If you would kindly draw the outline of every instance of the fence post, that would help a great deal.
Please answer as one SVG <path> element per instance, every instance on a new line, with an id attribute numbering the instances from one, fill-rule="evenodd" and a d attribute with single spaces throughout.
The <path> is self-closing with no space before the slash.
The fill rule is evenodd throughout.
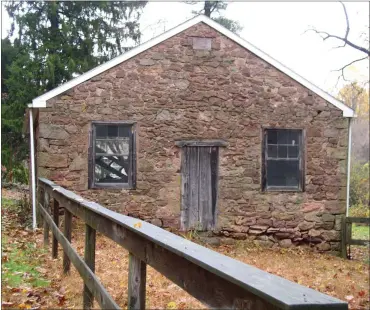
<path id="1" fill-rule="evenodd" d="M 128 309 L 145 310 L 146 282 L 146 264 L 138 258 L 131 253 L 129 253 L 129 264 L 128 287 Z"/>
<path id="2" fill-rule="evenodd" d="M 43 201 L 44 199 L 44 191 L 45 191 L 43 187 L 39 185 L 37 188 L 37 196 L 36 200 L 37 202 L 36 206 L 37 210 L 40 210 L 39 209 L 39 204 L 44 205 Z M 37 222 L 39 227 L 44 227 L 44 222 L 43 217 L 39 211 L 38 211 L 37 212 Z"/>
<path id="3" fill-rule="evenodd" d="M 93 272 L 95 272 L 95 256 L 96 234 L 96 230 L 86 224 L 85 227 L 85 249 L 84 258 L 87 265 L 91 270 Z M 84 285 L 83 298 L 83 308 L 86 309 L 91 309 L 93 305 L 93 292 L 90 291 L 86 285 Z"/>
<path id="4" fill-rule="evenodd" d="M 72 224 L 72 213 L 68 211 L 65 207 L 64 209 L 64 235 L 69 242 L 71 242 Z M 70 269 L 70 261 L 67 255 L 67 253 L 68 252 L 64 251 L 63 260 L 63 273 L 65 274 L 69 273 Z"/>
<path id="5" fill-rule="evenodd" d="M 57 227 L 58 226 L 59 228 L 59 203 L 54 197 L 53 200 L 53 220 Z M 58 256 L 58 244 L 56 236 L 53 236 L 52 245 L 52 258 L 57 258 Z"/>
<path id="6" fill-rule="evenodd" d="M 351 245 L 349 244 L 351 244 L 352 234 L 352 229 L 353 223 L 351 222 L 349 223 L 347 223 L 347 228 L 346 226 L 347 232 L 347 238 L 346 240 L 347 244 Z"/>
<path id="7" fill-rule="evenodd" d="M 341 254 L 342 258 L 347 259 L 347 236 L 346 217 L 344 216 L 342 216 L 341 227 Z"/>
<path id="8" fill-rule="evenodd" d="M 49 227 L 48 223 L 44 220 L 44 225 L 43 223 L 44 231 L 43 233 L 44 247 L 48 248 L 47 247 L 49 246 Z M 50 198 L 48 193 L 47 190 L 44 189 L 43 193 L 44 203 L 44 209 L 48 212 L 50 212 Z"/>

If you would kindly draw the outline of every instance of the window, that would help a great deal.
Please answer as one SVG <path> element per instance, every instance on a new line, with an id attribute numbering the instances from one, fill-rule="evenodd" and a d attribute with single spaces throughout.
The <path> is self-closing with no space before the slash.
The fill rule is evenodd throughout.
<path id="1" fill-rule="evenodd" d="M 135 188 L 136 182 L 136 162 L 135 139 L 135 127 L 134 123 L 122 122 L 93 122 L 90 140 L 89 155 L 89 188 Z"/>
<path id="2" fill-rule="evenodd" d="M 263 162 L 262 185 L 264 190 L 303 190 L 304 182 L 302 130 L 278 129 L 265 129 L 264 134 Z"/>

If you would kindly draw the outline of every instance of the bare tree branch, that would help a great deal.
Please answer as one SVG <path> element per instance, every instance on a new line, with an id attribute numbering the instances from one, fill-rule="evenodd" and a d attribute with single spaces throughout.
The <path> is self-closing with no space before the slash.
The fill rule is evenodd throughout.
<path id="1" fill-rule="evenodd" d="M 345 6 L 343 2 L 340 2 L 343 8 L 345 14 L 347 29 L 346 27 L 346 32 L 344 38 L 346 40 L 348 40 L 348 37 L 350 29 L 348 14 Z M 343 46 L 344 48 L 346 44 L 346 41 Z"/>
<path id="2" fill-rule="evenodd" d="M 327 32 L 323 31 L 319 31 L 313 28 L 306 30 L 305 33 L 308 31 L 313 31 L 321 36 L 324 42 L 328 39 L 333 38 L 339 40 L 343 42 L 343 44 L 335 48 L 344 47 L 347 45 L 360 51 L 364 53 L 368 56 L 370 56 L 370 52 L 369 48 L 366 48 L 358 45 L 349 40 L 348 38 L 350 30 L 350 25 L 347 11 L 346 7 L 343 2 L 340 2 L 343 8 L 346 20 L 346 29 L 345 34 L 343 37 L 336 35 L 330 34 Z"/>
<path id="3" fill-rule="evenodd" d="M 309 29 L 305 32 L 309 31 L 313 31 L 320 35 L 324 41 L 330 38 L 334 38 L 342 41 L 346 44 L 340 47 L 344 47 L 346 45 L 348 45 L 370 56 L 370 50 L 353 43 L 347 39 L 336 35 L 332 35 L 326 32 L 317 30 L 312 28 L 313 29 Z"/>
<path id="4" fill-rule="evenodd" d="M 335 72 L 341 71 L 341 76 L 338 77 L 338 79 L 337 84 L 340 78 L 341 77 L 342 77 L 344 81 L 348 82 L 350 81 L 346 79 L 344 75 L 344 70 L 351 65 L 357 62 L 364 60 L 368 58 L 368 56 L 365 56 L 365 57 L 355 60 L 336 70 L 331 70 Z"/>

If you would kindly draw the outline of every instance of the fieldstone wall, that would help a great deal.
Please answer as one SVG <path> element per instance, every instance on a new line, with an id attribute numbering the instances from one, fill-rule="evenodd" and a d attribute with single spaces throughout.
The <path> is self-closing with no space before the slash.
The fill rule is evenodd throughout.
<path id="1" fill-rule="evenodd" d="M 154 47 L 49 101 L 46 109 L 40 109 L 37 139 L 38 174 L 74 191 L 111 209 L 149 221 L 166 228 L 178 229 L 180 218 L 180 150 L 173 141 L 181 139 L 225 139 L 229 146 L 220 150 L 217 235 L 239 239 L 252 238 L 267 246 L 279 245 L 287 248 L 293 244 L 308 243 L 315 245 L 319 250 L 338 250 L 340 238 L 340 220 L 345 211 L 346 159 L 348 119 L 342 117 L 341 111 L 256 56 L 204 24 L 198 24 Z M 88 134 L 92 120 L 128 120 L 137 122 L 137 190 L 98 189 L 88 190 Z M 305 129 L 305 172 L 305 192 L 261 192 L 262 127 L 291 128 Z M 193 49 L 192 37 L 212 39 L 202 43 L 206 49 Z"/>

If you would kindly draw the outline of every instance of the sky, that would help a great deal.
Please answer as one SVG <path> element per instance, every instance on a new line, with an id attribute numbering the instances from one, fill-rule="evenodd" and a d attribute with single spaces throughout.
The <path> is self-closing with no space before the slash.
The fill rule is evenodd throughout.
<path id="1" fill-rule="evenodd" d="M 334 48 L 341 44 L 337 40 L 331 39 L 324 42 L 319 35 L 305 30 L 312 28 L 343 36 L 346 29 L 346 23 L 342 5 L 338 2 L 231 2 L 222 14 L 226 17 L 238 21 L 243 27 L 240 36 L 294 71 L 331 94 L 336 95 L 343 82 L 337 84 L 338 72 L 332 71 L 340 68 L 354 60 L 362 58 L 364 54 L 350 47 Z M 202 4 L 189 5 L 183 2 L 149 2 L 144 9 L 140 21 L 143 36 L 141 42 L 144 42 L 172 28 L 193 16 L 192 11 L 200 8 Z M 364 31 L 369 38 L 369 2 L 345 2 L 349 17 L 351 31 L 350 29 L 349 39 L 360 45 L 367 47 L 365 41 L 359 37 Z M 369 81 L 369 59 L 357 63 L 346 70 L 346 78 L 352 80 Z M 10 20 L 3 8 L 2 13 L 2 37 L 6 37 L 10 24 Z"/>

